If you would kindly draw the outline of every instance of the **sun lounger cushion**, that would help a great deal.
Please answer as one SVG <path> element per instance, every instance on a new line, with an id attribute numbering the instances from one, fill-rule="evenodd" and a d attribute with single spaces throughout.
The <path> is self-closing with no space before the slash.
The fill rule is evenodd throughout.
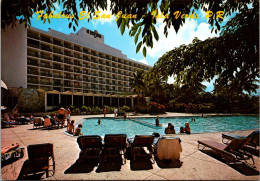
<path id="1" fill-rule="evenodd" d="M 156 146 L 156 150 L 158 159 L 162 160 L 165 159 L 180 159 L 180 152 L 182 152 L 182 148 L 179 139 L 175 138 L 160 138 L 157 143 Z"/>

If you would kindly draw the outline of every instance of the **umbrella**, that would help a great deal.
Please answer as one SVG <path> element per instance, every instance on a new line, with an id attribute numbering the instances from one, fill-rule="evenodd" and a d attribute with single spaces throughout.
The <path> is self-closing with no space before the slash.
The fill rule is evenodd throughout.
<path id="1" fill-rule="evenodd" d="M 4 110 L 8 109 L 4 106 L 1 106 L 1 111 Z"/>
<path id="2" fill-rule="evenodd" d="M 6 84 L 1 80 L 1 87 L 5 89 L 8 89 Z"/>

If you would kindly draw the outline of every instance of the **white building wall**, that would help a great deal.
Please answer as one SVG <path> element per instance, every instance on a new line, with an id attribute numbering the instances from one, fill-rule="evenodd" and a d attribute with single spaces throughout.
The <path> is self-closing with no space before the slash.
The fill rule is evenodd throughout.
<path id="1" fill-rule="evenodd" d="M 16 27 L 12 28 L 10 27 L 12 26 L 6 27 L 5 31 L 1 30 L 1 79 L 6 83 L 8 87 L 18 87 L 27 88 L 27 30 L 24 25 L 25 24 L 17 24 Z"/>

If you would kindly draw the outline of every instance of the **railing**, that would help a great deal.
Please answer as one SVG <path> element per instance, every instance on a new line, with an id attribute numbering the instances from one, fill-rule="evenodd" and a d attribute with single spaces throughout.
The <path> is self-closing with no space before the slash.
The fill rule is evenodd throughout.
<path id="1" fill-rule="evenodd" d="M 60 66 L 53 66 L 53 69 L 63 70 L 64 69 Z"/>
<path id="2" fill-rule="evenodd" d="M 52 60 L 52 58 L 50 56 L 44 55 L 42 53 L 41 58 L 42 58 L 50 60 Z"/>
<path id="3" fill-rule="evenodd" d="M 53 44 L 60 46 L 63 46 L 62 42 L 55 40 L 53 40 Z"/>
<path id="4" fill-rule="evenodd" d="M 62 51 L 59 49 L 53 49 L 53 52 L 56 53 L 63 55 Z"/>
<path id="5" fill-rule="evenodd" d="M 32 38 L 37 39 L 39 40 L 39 36 L 35 34 L 31 33 L 28 33 L 28 37 Z"/>
<path id="6" fill-rule="evenodd" d="M 28 83 L 31 84 L 39 84 L 39 81 L 35 80 L 32 80 L 28 79 Z"/>
<path id="7" fill-rule="evenodd" d="M 37 52 L 33 52 L 29 51 L 26 53 L 30 56 L 39 57 L 38 53 Z"/>
<path id="8" fill-rule="evenodd" d="M 46 46 L 41 46 L 41 49 L 47 51 L 51 51 L 51 48 Z"/>
<path id="9" fill-rule="evenodd" d="M 28 61 L 27 63 L 28 65 L 39 66 L 38 62 L 34 61 Z"/>
<path id="10" fill-rule="evenodd" d="M 38 75 L 39 75 L 39 72 L 35 70 L 28 69 L 27 73 L 29 74 Z"/>
<path id="11" fill-rule="evenodd" d="M 54 61 L 63 63 L 61 62 L 63 62 L 61 58 L 54 57 L 53 60 Z"/>
<path id="12" fill-rule="evenodd" d="M 55 75 L 54 73 L 53 77 L 56 78 L 63 78 L 63 76 L 58 74 L 59 75 Z"/>
<path id="13" fill-rule="evenodd" d="M 71 76 L 64 76 L 64 79 L 73 79 L 73 77 Z"/>
<path id="14" fill-rule="evenodd" d="M 52 43 L 50 39 L 50 38 L 45 37 L 41 37 L 41 40 L 47 42 Z"/>
<path id="15" fill-rule="evenodd" d="M 67 52 L 64 52 L 64 55 L 68 56 L 73 57 L 73 55 Z"/>
<path id="16" fill-rule="evenodd" d="M 51 66 L 52 65 L 48 64 L 41 63 L 40 66 L 43 67 L 47 68 L 51 68 Z"/>
<path id="17" fill-rule="evenodd" d="M 64 86 L 68 87 L 72 87 L 73 85 L 72 84 L 68 84 L 64 83 Z"/>
<path id="18" fill-rule="evenodd" d="M 74 50 L 81 52 L 80 48 L 78 47 L 74 47 Z"/>
<path id="19" fill-rule="evenodd" d="M 31 44 L 33 43 L 28 43 L 27 45 L 31 47 L 38 48 L 39 50 L 39 45 Z"/>
<path id="20" fill-rule="evenodd" d="M 64 63 L 70 64 L 74 64 L 68 59 L 64 58 Z"/>
<path id="21" fill-rule="evenodd" d="M 41 76 L 52 76 L 50 73 L 46 72 L 41 72 Z"/>
<path id="22" fill-rule="evenodd" d="M 69 72 L 73 71 L 73 70 L 67 67 L 64 67 L 64 71 L 69 71 Z"/>
<path id="23" fill-rule="evenodd" d="M 52 85 L 52 82 L 50 82 L 40 81 L 41 84 L 48 85 Z"/>
<path id="24" fill-rule="evenodd" d="M 66 48 L 73 49 L 71 48 L 73 47 L 68 44 L 64 43 L 64 47 Z"/>

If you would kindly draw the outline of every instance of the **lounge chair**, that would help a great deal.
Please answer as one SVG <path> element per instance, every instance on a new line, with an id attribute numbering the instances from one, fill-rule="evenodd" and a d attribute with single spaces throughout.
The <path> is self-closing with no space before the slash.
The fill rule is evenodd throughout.
<path id="1" fill-rule="evenodd" d="M 209 140 L 198 140 L 198 148 L 200 151 L 200 145 L 204 146 L 203 147 L 201 150 L 205 149 L 206 147 L 211 149 L 217 152 L 225 161 L 228 164 L 232 162 L 235 163 L 240 161 L 241 160 L 245 160 L 246 162 L 251 159 L 253 163 L 252 165 L 254 165 L 254 160 L 252 154 L 244 152 L 240 149 L 245 145 L 251 140 L 247 138 L 239 138 L 237 139 L 233 139 L 228 145 L 216 142 L 217 141 Z"/>
<path id="2" fill-rule="evenodd" d="M 8 151 L 6 151 L 2 152 L 2 147 L 1 150 L 1 159 L 2 163 L 10 159 L 17 158 L 22 158 L 24 155 L 24 149 L 23 147 L 19 147 L 18 143 L 17 145 L 13 146 L 10 150 L 10 147 Z M 3 148 L 5 148 L 4 146 Z"/>
<path id="3" fill-rule="evenodd" d="M 130 143 L 131 145 L 131 154 L 134 160 L 135 160 L 137 155 L 140 156 L 148 156 L 152 158 L 153 148 L 154 144 L 153 146 L 154 136 L 152 135 L 136 135 L 132 143 Z M 145 154 L 140 153 L 142 152 L 142 148 L 143 148 L 145 147 L 147 148 L 149 152 Z"/>
<path id="4" fill-rule="evenodd" d="M 106 161 L 108 156 L 109 157 L 118 156 L 118 153 L 124 157 L 123 160 L 124 165 L 126 162 L 125 156 L 126 148 L 126 138 L 127 138 L 126 134 L 106 134 L 104 138 L 104 160 Z M 112 154 L 113 151 L 117 152 L 116 154 Z"/>
<path id="5" fill-rule="evenodd" d="M 77 142 L 81 150 L 79 157 L 82 158 L 99 158 L 99 163 L 101 160 L 102 142 L 102 138 L 100 136 L 96 135 L 82 135 L 84 136 L 80 136 L 77 138 Z"/>
<path id="6" fill-rule="evenodd" d="M 40 118 L 34 118 L 33 121 L 33 128 L 38 127 L 44 126 L 43 125 L 43 120 Z"/>
<path id="7" fill-rule="evenodd" d="M 182 152 L 182 147 L 180 143 L 180 139 L 177 137 L 163 137 L 159 138 L 154 148 L 154 153 L 160 161 L 161 160 L 171 160 L 169 159 L 179 160 L 180 158 L 180 152 Z"/>
<path id="8" fill-rule="evenodd" d="M 222 134 L 222 142 L 226 144 L 230 142 L 232 140 L 238 138 L 250 138 L 250 141 L 246 144 L 252 146 L 256 149 L 258 145 L 259 147 L 259 130 L 256 130 L 254 131 L 247 136 L 232 134 Z"/>
<path id="9" fill-rule="evenodd" d="M 28 158 L 25 162 L 23 166 L 19 176 L 18 179 L 23 179 L 30 175 L 31 174 L 36 174 L 36 173 L 45 171 L 46 173 L 46 177 L 49 177 L 49 171 L 52 171 L 54 175 L 55 171 L 55 162 L 53 148 L 53 144 L 49 143 L 45 143 L 43 144 L 39 144 L 29 145 L 27 146 L 28 154 Z M 49 162 L 52 160 L 52 163 Z M 49 169 L 52 167 L 52 170 Z"/>
<path id="10" fill-rule="evenodd" d="M 51 128 L 52 126 L 52 124 L 50 118 L 44 118 L 44 123 L 43 127 L 46 128 Z"/>

